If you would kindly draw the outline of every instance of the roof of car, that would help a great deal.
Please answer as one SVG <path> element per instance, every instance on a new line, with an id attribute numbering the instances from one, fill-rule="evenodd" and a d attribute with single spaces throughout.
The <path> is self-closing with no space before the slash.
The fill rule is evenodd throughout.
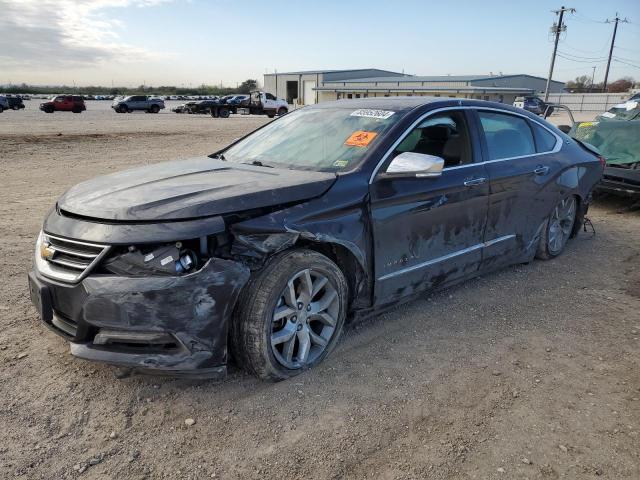
<path id="1" fill-rule="evenodd" d="M 303 108 L 325 109 L 330 108 L 359 109 L 365 109 L 386 110 L 405 113 L 416 108 L 428 105 L 448 107 L 465 106 L 480 108 L 484 107 L 487 108 L 503 110 L 507 112 L 512 112 L 531 117 L 536 117 L 523 109 L 514 107 L 508 104 L 474 99 L 467 99 L 447 97 L 433 97 L 421 96 L 399 97 L 375 97 L 355 99 L 344 99 L 317 104 L 308 106 Z"/>
<path id="2" fill-rule="evenodd" d="M 393 97 L 377 97 L 336 100 L 313 105 L 312 108 L 330 108 L 334 107 L 353 108 L 386 109 L 393 109 L 400 110 L 411 109 L 423 105 L 445 100 L 452 100 L 447 97 L 407 96 L 395 96 Z"/>
<path id="3" fill-rule="evenodd" d="M 392 97 L 374 97 L 354 99 L 344 99 L 317 104 L 304 108 L 333 108 L 337 107 L 341 108 L 366 109 L 375 109 L 399 111 L 407 111 L 422 106 L 437 103 L 442 103 L 462 105 L 473 105 L 477 107 L 478 103 L 502 107 L 509 107 L 505 104 L 478 100 L 446 97 L 412 96 L 397 96 Z"/>

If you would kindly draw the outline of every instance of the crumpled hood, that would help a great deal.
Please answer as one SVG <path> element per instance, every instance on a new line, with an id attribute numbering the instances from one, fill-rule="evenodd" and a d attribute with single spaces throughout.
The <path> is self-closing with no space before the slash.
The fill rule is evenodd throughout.
<path id="1" fill-rule="evenodd" d="M 198 157 L 145 166 L 95 178 L 72 187 L 58 201 L 58 207 L 61 211 L 92 218 L 113 221 L 159 221 L 192 219 L 306 200 L 321 195 L 332 185 L 336 178 L 334 173 L 288 170 L 233 163 L 205 157 Z"/>

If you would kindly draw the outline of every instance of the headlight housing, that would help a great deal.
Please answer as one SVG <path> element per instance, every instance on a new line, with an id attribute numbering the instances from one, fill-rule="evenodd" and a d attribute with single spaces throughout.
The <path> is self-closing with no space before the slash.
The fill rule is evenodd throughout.
<path id="1" fill-rule="evenodd" d="M 128 276 L 146 276 L 150 275 L 173 276 L 186 274 L 197 270 L 200 264 L 200 259 L 196 253 L 181 242 L 169 244 L 142 246 L 138 247 L 132 246 L 115 253 L 104 261 L 102 268 L 111 273 Z"/>

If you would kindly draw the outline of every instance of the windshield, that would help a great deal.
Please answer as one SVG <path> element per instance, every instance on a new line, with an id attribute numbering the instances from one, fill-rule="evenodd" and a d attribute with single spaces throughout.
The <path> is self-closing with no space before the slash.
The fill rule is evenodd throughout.
<path id="1" fill-rule="evenodd" d="M 287 115 L 259 130 L 223 152 L 224 159 L 232 162 L 264 165 L 295 169 L 319 171 L 337 171 L 347 169 L 358 163 L 372 146 L 376 144 L 387 130 L 398 121 L 401 115 L 391 111 L 381 110 L 333 108 L 329 109 L 303 108 Z"/>

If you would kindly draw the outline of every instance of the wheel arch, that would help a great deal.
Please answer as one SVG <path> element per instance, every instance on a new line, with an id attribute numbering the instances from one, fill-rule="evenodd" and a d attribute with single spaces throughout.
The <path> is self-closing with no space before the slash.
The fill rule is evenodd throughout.
<path id="1" fill-rule="evenodd" d="M 349 309 L 354 308 L 368 306 L 370 302 L 371 290 L 369 275 L 367 275 L 364 266 L 356 254 L 349 248 L 343 244 L 329 241 L 325 242 L 321 242 L 305 239 L 301 239 L 291 248 L 306 248 L 317 252 L 325 256 L 335 263 L 342 272 L 346 279 L 349 289 Z"/>

